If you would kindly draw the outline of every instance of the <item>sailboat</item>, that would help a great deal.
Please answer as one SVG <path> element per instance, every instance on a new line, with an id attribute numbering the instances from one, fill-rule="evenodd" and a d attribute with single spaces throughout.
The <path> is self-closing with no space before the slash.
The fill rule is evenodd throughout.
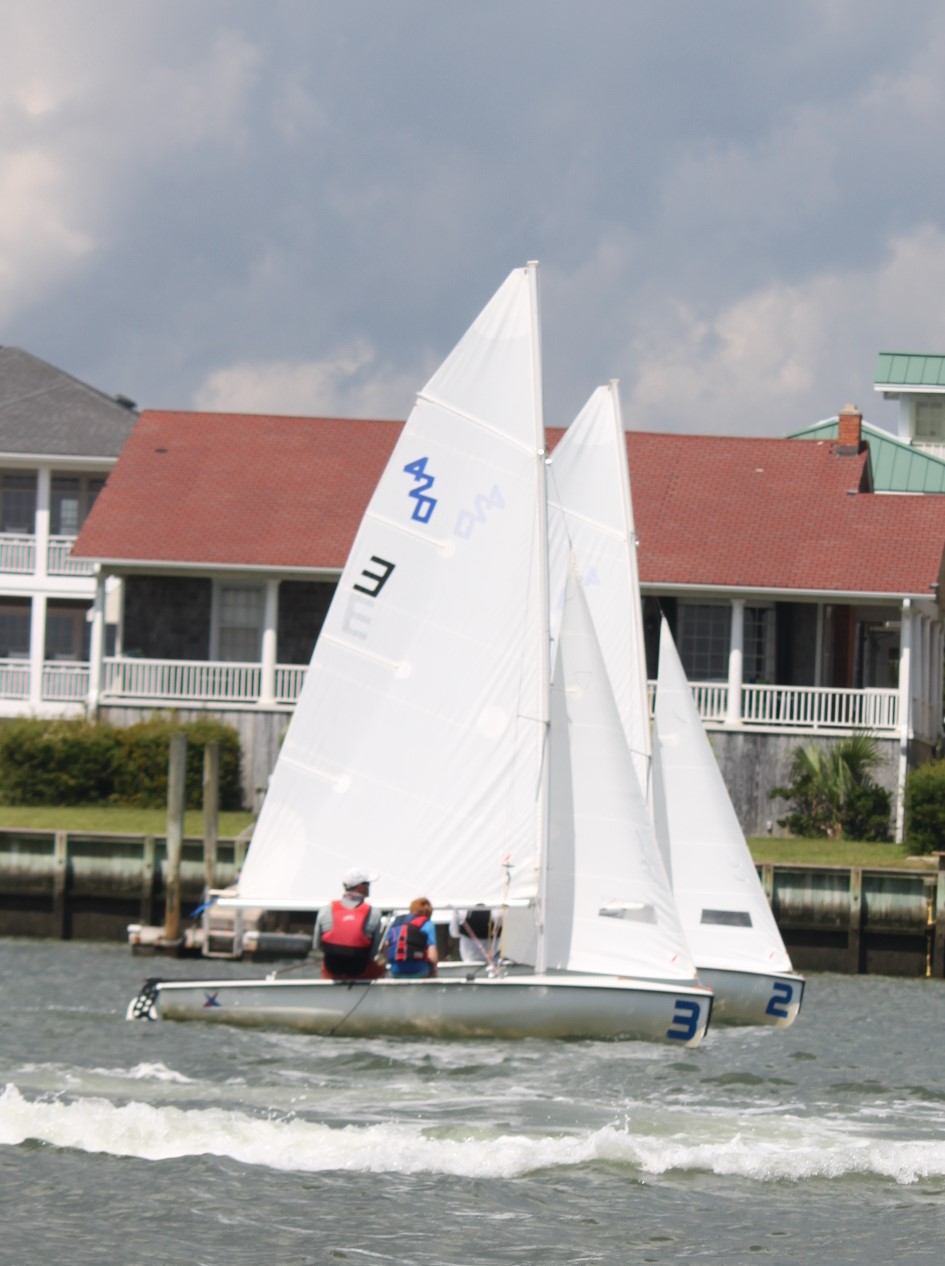
<path id="1" fill-rule="evenodd" d="M 707 1029 L 713 995 L 700 985 L 674 919 L 663 927 L 657 903 L 640 899 L 625 848 L 614 849 L 612 823 L 598 820 L 598 802 L 619 817 L 617 832 L 631 832 L 642 803 L 619 769 L 629 757 L 580 585 L 567 585 L 551 682 L 546 481 L 536 264 L 513 272 L 420 393 L 362 521 L 325 622 L 235 891 L 222 900 L 236 908 L 315 910 L 338 895 L 341 874 L 355 863 L 377 873 L 371 903 L 394 913 L 424 893 L 439 912 L 481 904 L 505 909 L 502 953 L 519 963 L 513 971 L 444 973 L 434 978 L 341 982 L 275 974 L 259 979 L 149 981 L 128 1009 L 132 1017 L 286 1026 L 318 1034 L 649 1039 L 697 1046 Z"/>
<path id="2" fill-rule="evenodd" d="M 653 744 L 653 800 L 655 824 L 680 914 L 702 980 L 716 992 L 716 1017 L 725 1023 L 787 1027 L 798 1017 L 805 985 L 804 977 L 794 972 L 697 709 L 667 621 L 662 619 Z"/>
<path id="3" fill-rule="evenodd" d="M 773 917 L 664 620 L 653 738 L 650 733 L 641 598 L 629 470 L 617 381 L 597 390 L 555 449 L 550 462 L 551 548 L 552 574 L 566 548 L 573 550 L 640 785 L 647 797 L 682 926 L 701 981 L 715 994 L 714 1017 L 729 1023 L 787 1026 L 798 1016 L 805 980 L 794 972 Z"/>

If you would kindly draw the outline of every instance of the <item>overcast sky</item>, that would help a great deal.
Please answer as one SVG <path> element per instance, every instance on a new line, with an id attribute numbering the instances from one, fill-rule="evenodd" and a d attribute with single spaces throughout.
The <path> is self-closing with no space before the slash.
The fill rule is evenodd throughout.
<path id="1" fill-rule="evenodd" d="M 144 407 L 397 417 L 512 267 L 540 259 L 546 421 L 565 425 L 598 383 L 620 377 L 626 424 L 646 430 L 781 436 L 858 402 L 869 420 L 894 428 L 894 408 L 872 392 L 877 351 L 945 351 L 945 7 L 934 0 L 793 0 L 789 5 L 742 0 L 97 0 L 0 0 L 0 344 L 20 346 L 105 391 L 126 393 Z"/>

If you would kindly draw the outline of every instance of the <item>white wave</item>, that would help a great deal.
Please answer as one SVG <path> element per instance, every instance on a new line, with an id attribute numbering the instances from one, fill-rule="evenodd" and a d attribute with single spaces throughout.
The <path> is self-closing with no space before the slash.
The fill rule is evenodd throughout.
<path id="1" fill-rule="evenodd" d="M 882 1176 L 903 1184 L 945 1175 L 945 1143 L 932 1140 L 863 1139 L 832 1122 L 774 1119 L 769 1125 L 693 1143 L 678 1134 L 668 1139 L 612 1126 L 571 1134 L 549 1135 L 498 1134 L 484 1127 L 474 1131 L 455 1127 L 425 1131 L 421 1123 L 332 1126 L 299 1118 L 267 1118 L 226 1109 L 190 1109 L 134 1103 L 117 1106 L 101 1098 L 29 1100 L 10 1084 L 0 1096 L 0 1145 L 14 1146 L 30 1141 L 88 1152 L 158 1161 L 196 1155 L 218 1155 L 245 1164 L 298 1172 L 351 1171 L 378 1173 L 439 1173 L 465 1177 L 509 1179 L 539 1170 L 578 1166 L 600 1161 L 625 1164 L 651 1176 L 688 1169 L 767 1182 L 841 1178 L 850 1175 Z"/>
<path id="2" fill-rule="evenodd" d="M 193 1079 L 168 1067 L 163 1062 L 142 1062 L 128 1069 L 118 1068 L 96 1068 L 91 1070 L 93 1073 L 120 1079 L 163 1082 L 183 1085 L 188 1084 L 193 1084 Z"/>

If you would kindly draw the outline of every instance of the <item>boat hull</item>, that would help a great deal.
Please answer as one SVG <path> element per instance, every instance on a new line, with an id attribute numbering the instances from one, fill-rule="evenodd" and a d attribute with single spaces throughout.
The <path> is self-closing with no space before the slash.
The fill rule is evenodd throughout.
<path id="1" fill-rule="evenodd" d="M 128 1018 L 198 1021 L 255 1027 L 275 1027 L 322 1035 L 359 1036 L 420 1036 L 438 1038 L 556 1038 L 663 1041 L 689 1047 L 699 1045 L 707 1030 L 713 999 L 709 989 L 606 977 L 566 976 L 507 977 L 466 979 L 460 977 L 411 980 L 382 979 L 370 982 L 335 982 L 316 979 L 150 981 L 129 1007 Z"/>
<path id="2" fill-rule="evenodd" d="M 789 1027 L 796 1019 L 800 1011 L 805 985 L 805 978 L 793 972 L 773 973 L 710 968 L 699 965 L 699 978 L 714 994 L 713 1020 L 716 1024 L 739 1025 L 765 1025 L 780 1028 Z"/>

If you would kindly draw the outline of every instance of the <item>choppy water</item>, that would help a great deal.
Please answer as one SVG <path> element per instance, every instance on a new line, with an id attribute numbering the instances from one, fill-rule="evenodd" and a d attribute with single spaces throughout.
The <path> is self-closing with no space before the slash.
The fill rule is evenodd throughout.
<path id="1" fill-rule="evenodd" d="M 715 1029 L 696 1052 L 642 1044 L 368 1041 L 124 1021 L 125 1006 L 145 974 L 200 975 L 201 965 L 134 960 L 123 947 L 9 940 L 0 948 L 0 1263 L 114 1266 L 190 1263 L 200 1266 L 309 1266 L 314 1263 L 424 1264 L 694 1262 L 939 1263 L 945 1251 L 945 995 L 942 982 L 813 976 L 798 1024 L 786 1032 Z"/>

